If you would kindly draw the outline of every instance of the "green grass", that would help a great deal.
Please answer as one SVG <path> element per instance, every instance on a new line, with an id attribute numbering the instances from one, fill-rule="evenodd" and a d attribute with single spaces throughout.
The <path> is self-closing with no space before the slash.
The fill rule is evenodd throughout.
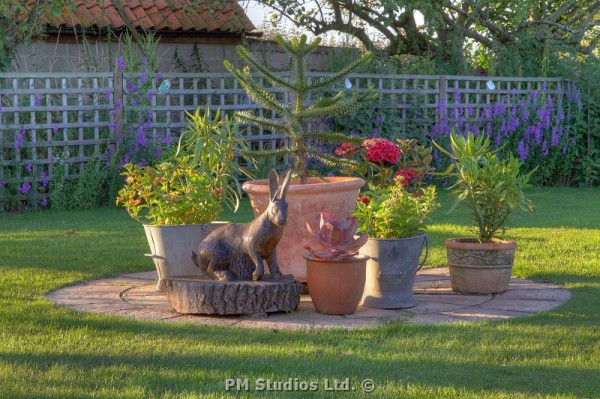
<path id="1" fill-rule="evenodd" d="M 73 213 L 39 213 L 0 216 L 0 398 L 109 398 L 282 397 L 287 393 L 254 390 L 257 378 L 283 382 L 295 378 L 303 382 L 320 384 L 317 392 L 288 392 L 287 396 L 312 397 L 365 397 L 358 384 L 364 379 L 372 378 L 376 387 L 372 397 L 451 398 L 556 398 L 599 397 L 600 377 L 600 189 L 537 189 L 531 193 L 539 211 L 514 219 L 515 228 L 506 233 L 519 244 L 514 273 L 523 277 L 548 280 L 572 289 L 572 299 L 561 307 L 545 313 L 508 321 L 435 325 L 412 325 L 399 322 L 376 328 L 352 330 L 280 331 L 198 326 L 184 323 L 148 322 L 72 311 L 49 302 L 44 295 L 54 289 L 84 280 L 154 269 L 150 261 L 142 255 L 148 251 L 142 227 L 123 211 L 106 209 Z M 429 268 L 445 264 L 444 239 L 470 234 L 464 213 L 445 214 L 443 208 L 432 216 Z M 349 378 L 356 391 L 344 392 L 324 391 L 325 380 Z M 226 378 L 249 379 L 249 392 L 225 391 Z M 247 204 L 238 220 L 250 218 Z"/>

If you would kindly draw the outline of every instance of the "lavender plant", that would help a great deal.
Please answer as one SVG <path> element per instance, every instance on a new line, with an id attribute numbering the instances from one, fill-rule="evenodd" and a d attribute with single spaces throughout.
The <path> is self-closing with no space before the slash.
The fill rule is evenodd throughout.
<path id="1" fill-rule="evenodd" d="M 574 150 L 576 145 L 576 137 L 572 129 L 573 111 L 582 109 L 579 91 L 575 85 L 567 83 L 565 89 L 552 93 L 544 82 L 540 91 L 534 90 L 526 96 L 519 96 L 514 89 L 508 96 L 498 96 L 498 101 L 476 109 L 475 104 L 465 105 L 463 101 L 465 95 L 459 91 L 454 93 L 449 113 L 443 98 L 438 105 L 439 118 L 433 128 L 431 139 L 447 144 L 451 130 L 459 136 L 486 134 L 493 148 L 502 148 L 502 155 L 514 154 L 523 165 L 525 170 L 531 170 L 540 165 L 535 177 L 535 183 L 550 183 L 559 171 L 564 168 L 564 162 Z M 437 150 L 434 155 L 436 169 L 443 169 L 449 160 L 439 156 L 443 154 Z"/>

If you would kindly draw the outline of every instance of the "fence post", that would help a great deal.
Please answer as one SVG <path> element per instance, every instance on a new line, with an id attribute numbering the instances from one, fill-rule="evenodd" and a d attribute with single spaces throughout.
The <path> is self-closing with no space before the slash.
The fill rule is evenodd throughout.
<path id="1" fill-rule="evenodd" d="M 446 88 L 447 84 L 447 79 L 445 75 L 441 75 L 439 78 L 439 95 L 437 107 L 439 111 L 440 107 L 440 103 L 444 104 L 443 105 L 443 113 L 447 115 L 447 92 Z M 440 123 L 443 116 L 438 111 L 438 123 Z"/>
<path id="2" fill-rule="evenodd" d="M 115 144 L 115 148 L 118 144 L 118 138 L 123 137 L 124 127 L 124 116 L 123 112 L 124 106 L 124 96 L 123 77 L 123 73 L 120 71 L 116 71 L 113 75 L 114 94 L 115 116 L 116 131 Z"/>

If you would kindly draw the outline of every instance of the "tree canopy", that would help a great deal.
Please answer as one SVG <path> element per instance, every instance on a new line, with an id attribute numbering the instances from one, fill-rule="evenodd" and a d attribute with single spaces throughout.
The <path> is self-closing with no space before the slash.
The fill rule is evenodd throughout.
<path id="1" fill-rule="evenodd" d="M 257 0 L 275 9 L 282 18 L 286 18 L 316 35 L 332 32 L 346 33 L 358 39 L 366 49 L 383 48 L 389 55 L 406 54 L 420 56 L 430 55 L 439 60 L 461 61 L 467 48 L 496 52 L 505 47 L 521 48 L 534 42 L 555 48 L 562 48 L 582 54 L 589 54 L 596 51 L 600 37 L 600 1 L 579 0 L 352 0 Z"/>

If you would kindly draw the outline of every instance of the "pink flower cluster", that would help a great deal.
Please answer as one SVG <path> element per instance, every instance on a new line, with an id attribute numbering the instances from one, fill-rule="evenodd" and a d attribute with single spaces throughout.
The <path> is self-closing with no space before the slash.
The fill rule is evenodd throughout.
<path id="1" fill-rule="evenodd" d="M 398 160 L 401 154 L 400 148 L 395 144 L 384 138 L 374 138 L 370 139 L 366 139 L 361 146 L 367 149 L 366 155 L 366 159 L 371 162 L 377 163 L 386 162 L 390 164 L 395 164 Z"/>
<path id="2" fill-rule="evenodd" d="M 410 169 L 403 169 L 398 171 L 397 171 L 394 177 L 394 179 L 401 179 L 401 184 L 406 187 L 410 184 L 412 180 L 419 176 L 412 170 Z"/>
<path id="3" fill-rule="evenodd" d="M 357 150 L 357 147 L 353 145 L 346 142 L 344 142 L 335 150 L 335 154 L 341 157 L 346 157 L 350 155 L 352 153 Z"/>

